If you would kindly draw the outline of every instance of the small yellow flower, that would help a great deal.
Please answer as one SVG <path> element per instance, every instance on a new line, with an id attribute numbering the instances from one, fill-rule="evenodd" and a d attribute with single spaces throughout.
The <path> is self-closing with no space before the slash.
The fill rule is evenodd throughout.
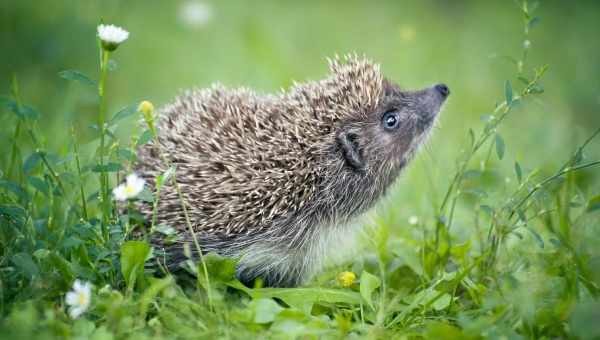
<path id="1" fill-rule="evenodd" d="M 154 105 L 149 101 L 145 100 L 140 103 L 138 107 L 138 111 L 142 113 L 145 121 L 152 133 L 155 134 L 154 119 Z"/>
<path id="2" fill-rule="evenodd" d="M 344 287 L 349 287 L 353 284 L 356 279 L 356 274 L 352 272 L 348 271 L 344 271 L 344 272 L 339 273 L 337 277 L 337 280 L 340 285 Z"/>
<path id="3" fill-rule="evenodd" d="M 154 110 L 154 105 L 149 101 L 145 100 L 141 102 L 140 103 L 138 107 L 138 111 L 142 112 L 145 116 L 148 115 L 152 115 L 152 114 Z"/>

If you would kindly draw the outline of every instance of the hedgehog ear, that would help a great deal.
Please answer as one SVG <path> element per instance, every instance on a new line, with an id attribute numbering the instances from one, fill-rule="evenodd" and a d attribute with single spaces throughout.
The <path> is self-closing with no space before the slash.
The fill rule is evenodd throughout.
<path id="1" fill-rule="evenodd" d="M 365 164 L 359 148 L 358 137 L 357 135 L 351 132 L 347 131 L 341 131 L 337 136 L 337 143 L 347 164 L 355 170 L 360 171 L 365 168 Z"/>

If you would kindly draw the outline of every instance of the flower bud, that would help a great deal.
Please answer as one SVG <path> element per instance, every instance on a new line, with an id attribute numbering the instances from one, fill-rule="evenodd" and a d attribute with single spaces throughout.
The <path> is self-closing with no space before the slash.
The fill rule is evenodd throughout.
<path id="1" fill-rule="evenodd" d="M 142 113 L 145 121 L 153 135 L 154 137 L 155 135 L 154 116 L 154 105 L 149 101 L 144 100 L 140 103 L 138 107 L 138 111 Z"/>

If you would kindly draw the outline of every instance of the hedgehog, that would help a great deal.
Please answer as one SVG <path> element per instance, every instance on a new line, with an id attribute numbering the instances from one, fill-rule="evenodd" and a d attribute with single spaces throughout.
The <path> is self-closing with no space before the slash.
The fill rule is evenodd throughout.
<path id="1" fill-rule="evenodd" d="M 450 93 L 447 85 L 439 84 L 416 91 L 406 91 L 382 75 L 379 65 L 363 57 L 349 56 L 329 60 L 330 74 L 323 80 L 294 83 L 289 90 L 274 94 L 259 94 L 247 88 L 229 89 L 221 85 L 187 91 L 160 110 L 156 125 L 158 131 L 156 141 L 146 144 L 139 150 L 137 172 L 153 186 L 155 179 L 167 169 L 164 159 L 176 167 L 176 178 L 187 207 L 188 216 L 195 235 L 190 234 L 182 204 L 174 185 L 167 185 L 161 189 L 156 220 L 176 228 L 179 238 L 174 244 L 166 242 L 160 237 L 154 237 L 153 244 L 165 252 L 169 268 L 175 268 L 185 262 L 184 245 L 196 238 L 203 253 L 215 252 L 220 255 L 237 259 L 236 276 L 242 283 L 249 285 L 260 278 L 265 286 L 291 287 L 303 284 L 322 268 L 328 256 L 340 249 L 342 241 L 355 230 L 358 219 L 381 199 L 429 135 L 441 107 Z M 146 205 L 139 210 L 148 217 L 152 215 L 152 206 Z"/>

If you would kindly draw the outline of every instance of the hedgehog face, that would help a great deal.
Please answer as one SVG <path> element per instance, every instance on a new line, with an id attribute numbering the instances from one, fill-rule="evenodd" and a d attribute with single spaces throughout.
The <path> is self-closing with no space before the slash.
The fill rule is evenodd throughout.
<path id="1" fill-rule="evenodd" d="M 443 104 L 450 92 L 446 85 L 440 84 L 416 91 L 403 91 L 396 85 L 384 79 L 382 85 L 382 94 L 377 106 L 373 111 L 346 125 L 338 136 L 338 141 L 347 164 L 357 171 L 367 171 L 376 172 L 382 169 L 387 169 L 389 173 L 396 173 L 407 163 L 427 137 Z"/>

